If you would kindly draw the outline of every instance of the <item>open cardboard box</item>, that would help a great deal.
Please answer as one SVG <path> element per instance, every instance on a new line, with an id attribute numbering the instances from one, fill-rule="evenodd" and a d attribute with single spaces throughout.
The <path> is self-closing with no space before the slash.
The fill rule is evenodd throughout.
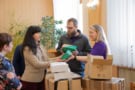
<path id="1" fill-rule="evenodd" d="M 106 60 L 104 60 L 102 56 L 98 56 L 88 55 L 88 57 L 89 57 L 85 66 L 85 78 L 90 77 L 88 78 L 95 79 L 111 79 L 112 77 L 112 56 L 108 56 Z"/>
<path id="2" fill-rule="evenodd" d="M 63 72 L 61 73 L 48 73 L 46 76 L 46 82 L 45 80 L 46 84 L 46 90 L 82 90 L 81 85 L 81 79 L 80 75 L 76 74 L 72 72 Z"/>
<path id="3" fill-rule="evenodd" d="M 82 90 L 81 85 L 81 76 L 72 72 L 70 72 L 68 65 L 66 62 L 51 62 L 51 64 L 48 72 L 48 69 L 47 72 L 45 79 L 45 86 L 46 90 Z"/>

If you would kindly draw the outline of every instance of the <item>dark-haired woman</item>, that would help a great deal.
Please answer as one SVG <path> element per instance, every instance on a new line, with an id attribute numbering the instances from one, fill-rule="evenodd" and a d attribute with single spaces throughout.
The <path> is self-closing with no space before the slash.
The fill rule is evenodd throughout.
<path id="1" fill-rule="evenodd" d="M 46 53 L 40 44 L 40 34 L 41 30 L 40 27 L 36 26 L 31 26 L 29 27 L 28 28 L 26 34 L 24 38 L 24 40 L 22 44 L 22 48 L 24 57 L 25 65 L 25 69 L 23 74 L 21 78 L 22 83 L 23 85 L 22 90 L 46 90 L 44 89 L 45 85 L 44 82 L 45 72 L 46 68 L 48 68 L 50 64 L 49 65 L 49 61 Z"/>

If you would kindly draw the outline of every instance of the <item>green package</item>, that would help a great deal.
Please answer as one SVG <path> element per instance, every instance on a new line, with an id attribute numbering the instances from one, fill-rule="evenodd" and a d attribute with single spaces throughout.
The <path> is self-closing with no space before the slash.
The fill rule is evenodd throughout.
<path id="1" fill-rule="evenodd" d="M 63 47 L 62 50 L 64 53 L 68 50 L 70 50 L 72 52 L 76 50 L 78 48 L 74 45 L 68 45 L 70 46 Z"/>
<path id="2" fill-rule="evenodd" d="M 77 48 L 77 47 L 73 45 L 68 45 L 70 46 L 63 47 L 62 49 L 64 53 L 61 58 L 63 60 L 65 60 L 69 58 L 72 54 L 72 52 L 76 50 Z"/>

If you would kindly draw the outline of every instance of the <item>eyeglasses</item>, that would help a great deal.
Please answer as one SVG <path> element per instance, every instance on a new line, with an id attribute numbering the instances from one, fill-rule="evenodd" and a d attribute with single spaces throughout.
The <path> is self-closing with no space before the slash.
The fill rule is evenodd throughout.
<path id="1" fill-rule="evenodd" d="M 73 29 L 73 27 L 67 27 L 67 29 Z"/>

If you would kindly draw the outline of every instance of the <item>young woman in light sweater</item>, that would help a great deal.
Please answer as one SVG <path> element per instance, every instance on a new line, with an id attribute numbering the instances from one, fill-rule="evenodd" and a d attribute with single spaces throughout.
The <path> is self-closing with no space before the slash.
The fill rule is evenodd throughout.
<path id="1" fill-rule="evenodd" d="M 44 89 L 45 85 L 44 87 L 45 83 L 44 85 L 45 72 L 46 70 L 49 66 L 50 65 L 49 62 L 47 55 L 40 43 L 40 36 L 41 28 L 37 26 L 32 26 L 28 27 L 26 34 L 24 38 L 24 40 L 22 44 L 22 48 L 25 64 L 25 69 L 23 74 L 21 78 L 21 80 L 23 85 L 22 90 L 46 90 Z"/>

